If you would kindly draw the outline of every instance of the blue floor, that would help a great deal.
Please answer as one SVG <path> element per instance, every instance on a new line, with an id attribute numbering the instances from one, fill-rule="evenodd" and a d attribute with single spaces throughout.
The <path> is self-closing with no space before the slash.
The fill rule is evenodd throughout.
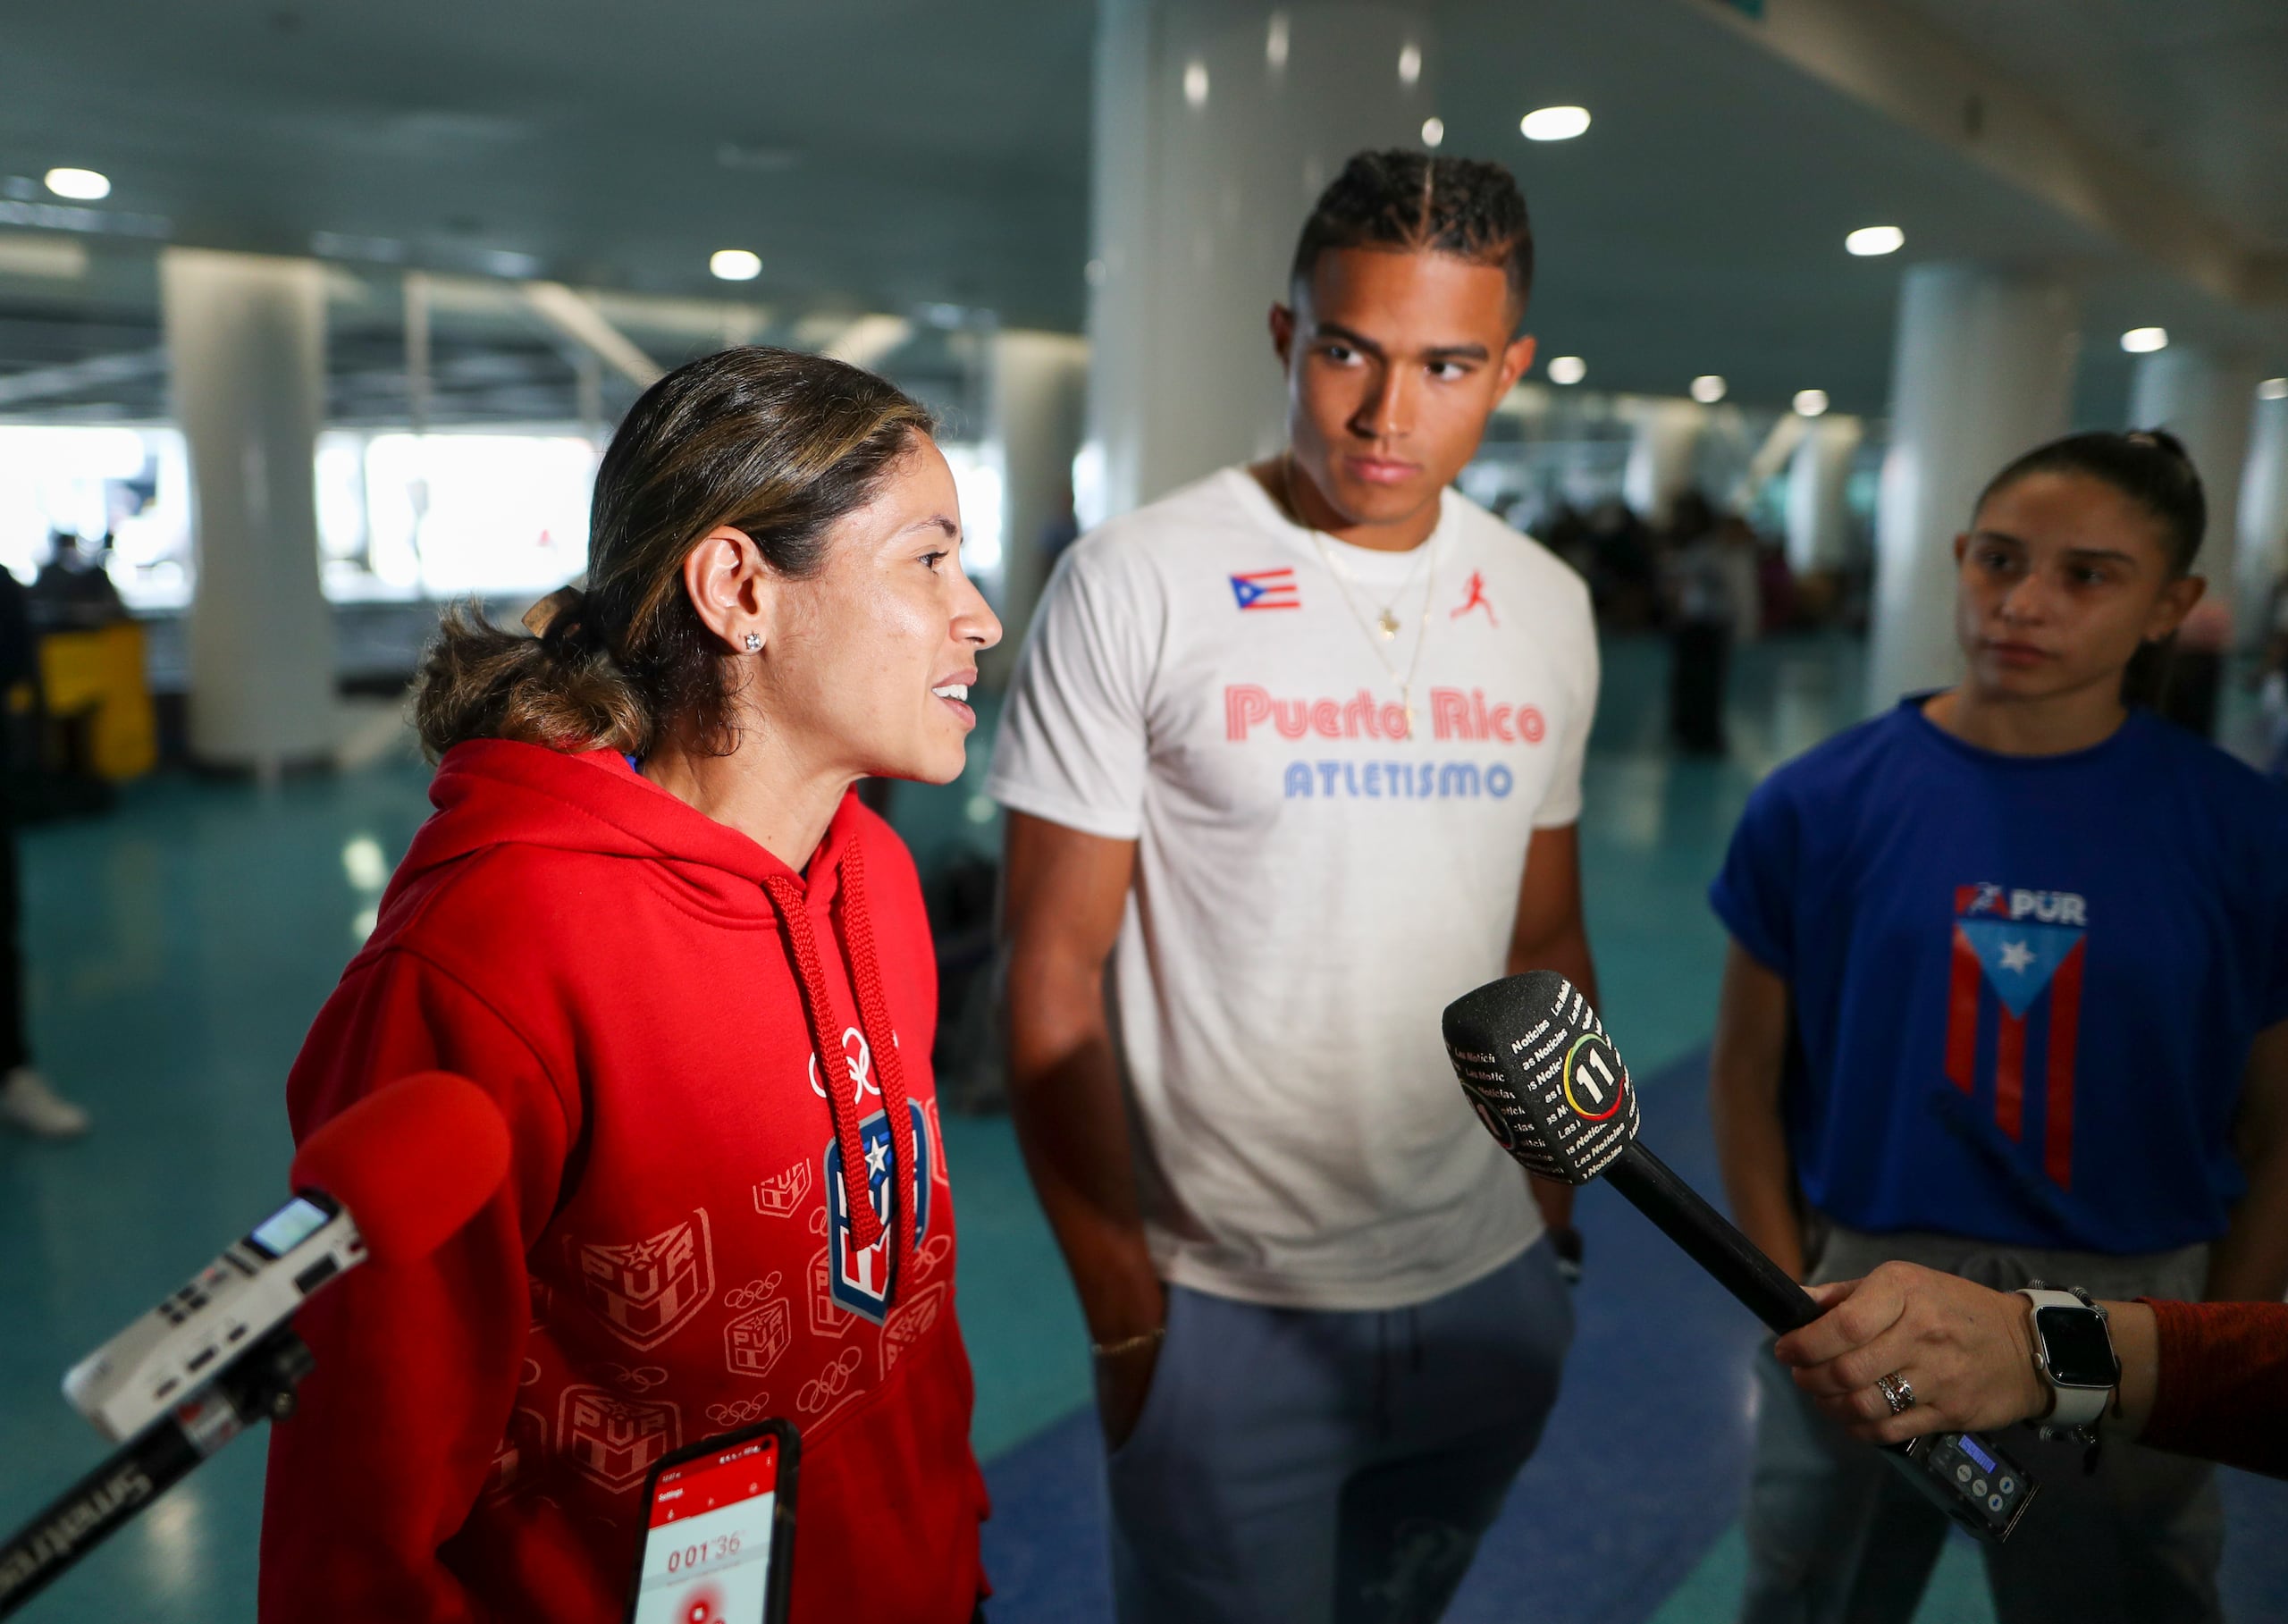
<path id="1" fill-rule="evenodd" d="M 272 790 L 167 777 L 131 787 L 115 816 L 23 834 L 35 1036 L 43 1066 L 98 1117 L 86 1142 L 53 1148 L 0 1135 L 0 1526 L 12 1526 L 96 1461 L 99 1443 L 55 1392 L 62 1369 L 197 1266 L 276 1198 L 289 1155 L 279 1090 L 305 1027 L 364 931 L 380 882 L 426 812 L 424 769 L 398 761 Z M 1580 1206 L 1592 1255 L 1568 1386 L 1545 1440 L 1456 1605 L 1456 1620 L 1712 1620 L 1732 1616 L 1743 1563 L 1737 1524 L 1755 1326 L 1609 1191 L 1589 1190 Z M 1764 770 L 1858 715 L 1859 653 L 1840 640 L 1766 644 L 1743 652 L 1731 709 L 1734 755 L 1721 763 L 1676 760 L 1660 739 L 1661 650 L 1640 641 L 1609 645 L 1606 696 L 1590 764 L 1584 862 L 1607 1017 L 1643 1088 L 1646 1140 L 1712 1193 L 1715 1182 L 1699 1080 L 1724 942 L 1700 898 L 1746 794 Z M 1004 1120 L 948 1117 L 944 1124 L 961 1207 L 963 1319 L 980 1380 L 975 1435 L 997 1503 L 988 1535 L 997 1622 L 1106 1619 L 1101 1493 L 1081 1321 Z M 250 1439 L 226 1452 L 27 1612 L 212 1624 L 251 1618 L 263 1451 Z M 2237 1618 L 2288 1617 L 2288 1487 L 2233 1476 L 2227 1590 Z M 925 865 L 998 840 L 978 751 L 970 777 L 944 789 L 902 788 L 895 816 Z M 1952 1547 L 1918 1617 L 1926 1624 L 1990 1620 L 1972 1552 Z M 1573 1506 L 1560 1531 L 1540 1508 Z"/>

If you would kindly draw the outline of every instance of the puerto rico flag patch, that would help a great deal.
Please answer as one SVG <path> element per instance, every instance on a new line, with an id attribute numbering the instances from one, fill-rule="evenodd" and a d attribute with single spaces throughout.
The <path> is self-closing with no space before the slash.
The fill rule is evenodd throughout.
<path id="1" fill-rule="evenodd" d="M 1292 568 L 1283 568 L 1232 575 L 1228 578 L 1239 609 L 1245 611 L 1300 608 L 1300 593 Z"/>
<path id="2" fill-rule="evenodd" d="M 824 1154 L 823 1175 L 829 1195 L 831 1226 L 829 1292 L 837 1306 L 878 1325 L 883 1322 L 888 1300 L 891 1262 L 896 1236 L 893 1188 L 894 1142 L 887 1111 L 878 1111 L 861 1123 L 860 1132 L 868 1170 L 868 1195 L 885 1230 L 877 1244 L 862 1249 L 855 1245 L 843 1179 L 840 1143 L 830 1140 Z M 914 1203 L 914 1233 L 917 1250 L 927 1235 L 930 1215 L 930 1171 L 936 1157 L 929 1121 L 920 1104 L 909 1102 L 913 1118 L 915 1168 L 902 1183 Z"/>
<path id="3" fill-rule="evenodd" d="M 1956 888 L 1946 1048 L 1946 1075 L 1965 1095 L 1977 1095 L 1990 1077 L 1996 1124 L 2012 1141 L 2024 1141 L 2031 1094 L 2039 1115 L 2043 1170 L 2060 1189 L 2071 1189 L 2074 1082 L 2089 921 L 2085 898 L 2071 893 L 2017 889 L 1984 882 Z"/>

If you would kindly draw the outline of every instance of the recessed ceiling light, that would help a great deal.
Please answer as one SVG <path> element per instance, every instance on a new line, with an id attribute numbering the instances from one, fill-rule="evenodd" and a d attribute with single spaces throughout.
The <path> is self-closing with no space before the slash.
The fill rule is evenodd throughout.
<path id="1" fill-rule="evenodd" d="M 1727 391 L 1727 382 L 1722 376 L 1716 374 L 1703 374 L 1693 379 L 1689 386 L 1689 391 L 1693 400 L 1705 405 L 1712 405 L 1722 400 Z"/>
<path id="2" fill-rule="evenodd" d="M 47 189 L 56 195 L 79 200 L 98 200 L 106 198 L 111 190 L 111 183 L 105 174 L 84 168 L 57 167 L 47 171 L 44 178 Z"/>
<path id="3" fill-rule="evenodd" d="M 1860 228 L 1848 233 L 1846 240 L 1846 251 L 1855 257 L 1878 257 L 1891 254 L 1904 246 L 1905 235 L 1901 228 L 1890 225 L 1877 225 Z"/>
<path id="4" fill-rule="evenodd" d="M 1586 370 L 1585 359 L 1577 356 L 1561 356 L 1552 358 L 1547 366 L 1547 375 L 1553 383 L 1568 386 L 1579 383 L 1585 377 Z"/>
<path id="5" fill-rule="evenodd" d="M 1797 392 L 1793 399 L 1793 408 L 1796 414 L 1807 417 L 1816 417 L 1825 413 L 1829 408 L 1830 401 L 1826 392 L 1817 389 L 1806 389 Z"/>
<path id="6" fill-rule="evenodd" d="M 1290 51 L 1290 25 L 1288 16 L 1283 12 L 1274 12 L 1269 19 L 1266 39 L 1266 59 L 1267 67 L 1274 72 L 1283 71 L 1287 63 Z"/>
<path id="7" fill-rule="evenodd" d="M 1580 106 L 1563 105 L 1540 108 L 1526 114 L 1520 123 L 1521 131 L 1527 139 L 1537 141 L 1559 141 L 1578 137 L 1590 126 L 1591 119 L 1587 111 Z"/>
<path id="8" fill-rule="evenodd" d="M 1442 145 L 1446 131 L 1442 119 L 1434 116 L 1426 120 L 1421 128 L 1421 138 L 1425 146 L 1434 148 Z"/>
<path id="9" fill-rule="evenodd" d="M 2130 329 L 2123 333 L 2120 340 L 2121 348 L 2127 352 L 2136 354 L 2153 353 L 2166 348 L 2169 341 L 2166 330 L 2159 325 Z"/>
<path id="10" fill-rule="evenodd" d="M 1193 59 L 1185 67 L 1182 78 L 1183 94 L 1188 104 L 1195 108 L 1204 106 L 1208 97 L 1210 87 L 1208 71 L 1203 61 Z"/>
<path id="11" fill-rule="evenodd" d="M 741 248 L 725 248 L 715 251 L 711 257 L 708 267 L 717 279 L 733 282 L 751 281 L 758 276 L 762 267 L 762 263 L 759 256 L 752 251 Z"/>
<path id="12" fill-rule="evenodd" d="M 2288 399 L 2288 377 L 2277 377 L 2266 380 L 2259 384 L 2257 393 L 2259 399 L 2269 400 Z"/>
<path id="13" fill-rule="evenodd" d="M 1402 85 L 1410 88 L 1418 82 L 1422 67 L 1422 53 L 1418 45 L 1409 42 L 1402 47 L 1398 61 L 1398 75 Z"/>

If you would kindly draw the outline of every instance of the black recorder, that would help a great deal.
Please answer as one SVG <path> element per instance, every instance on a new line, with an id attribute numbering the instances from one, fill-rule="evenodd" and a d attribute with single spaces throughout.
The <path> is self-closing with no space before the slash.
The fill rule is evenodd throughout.
<path id="1" fill-rule="evenodd" d="M 1603 1177 L 1765 1324 L 1781 1334 L 1812 1322 L 1821 1312 L 1808 1294 L 1640 1142 L 1637 1096 L 1619 1057 L 1586 999 L 1562 977 L 1544 970 L 1487 984 L 1449 1005 L 1442 1019 L 1444 1039 L 1459 1079 L 1485 1127 L 1510 1155 L 1534 1174 L 1577 1186 Z M 1885 1450 L 1924 1494 L 1971 1533 L 1997 1544 L 2007 1538 L 2038 1491 L 2025 1469 L 1989 1440 L 1970 1433 L 1937 1433 Z"/>

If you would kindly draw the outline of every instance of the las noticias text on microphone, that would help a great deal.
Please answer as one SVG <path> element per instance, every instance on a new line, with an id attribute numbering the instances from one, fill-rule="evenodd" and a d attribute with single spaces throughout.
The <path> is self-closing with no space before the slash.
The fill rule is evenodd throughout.
<path id="1" fill-rule="evenodd" d="M 2035 1362 L 2026 1299 L 1913 1264 L 1893 1261 L 1858 1279 L 1813 1288 L 1821 1317 L 1780 1338 L 1773 1351 L 1821 1410 L 1862 1440 L 1888 1444 L 1944 1429 L 1992 1430 L 2023 1420 L 2040 1425 L 2054 1399 Z M 2143 1299 L 2105 1304 L 2121 1382 L 2103 1424 L 2149 1447 L 2288 1478 L 2288 1304 L 2277 1302 L 2183 1302 Z M 1892 1370 L 1910 1376 L 1918 1401 L 1901 1414 L 1892 1415 L 1872 1384 Z"/>

